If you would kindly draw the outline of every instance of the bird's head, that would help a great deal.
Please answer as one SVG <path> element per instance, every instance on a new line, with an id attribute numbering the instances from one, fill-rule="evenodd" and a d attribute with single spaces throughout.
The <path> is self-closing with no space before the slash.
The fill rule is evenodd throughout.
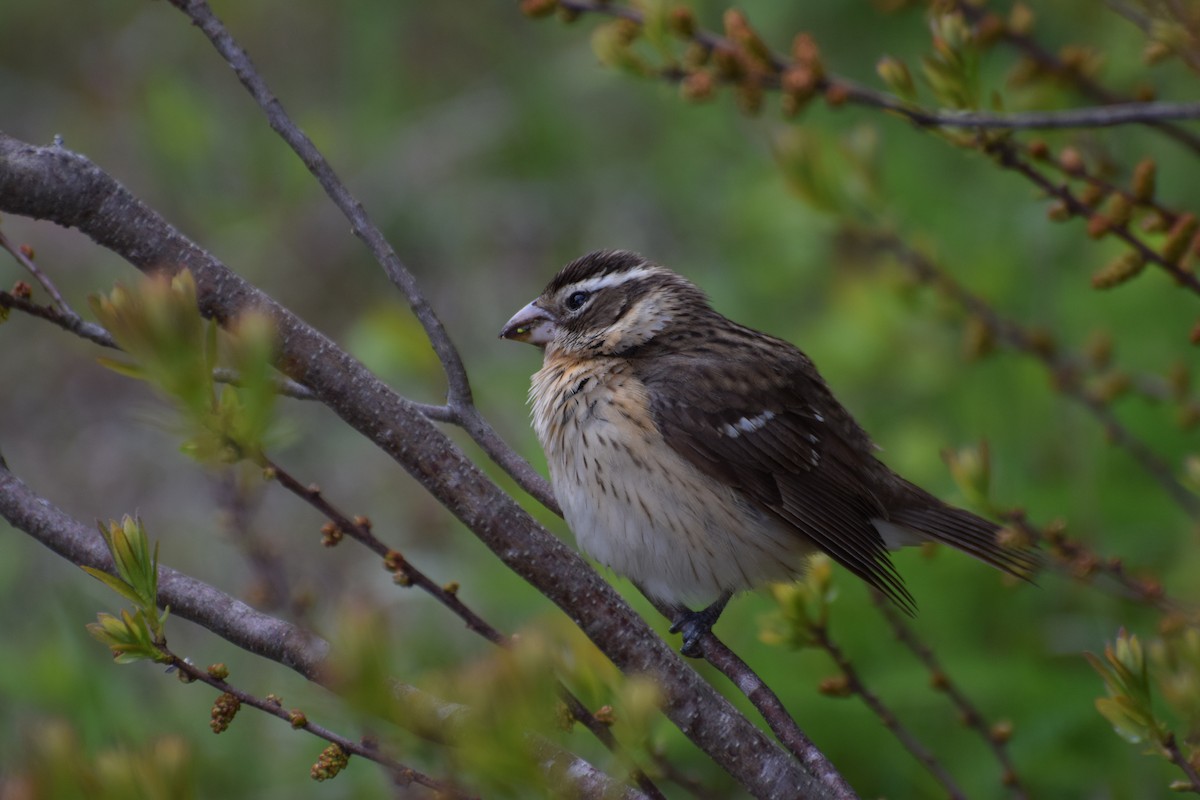
<path id="1" fill-rule="evenodd" d="M 532 344 L 565 354 L 589 357 L 628 355 L 686 319 L 710 311 L 707 297 L 695 285 L 668 269 L 630 251 L 603 250 L 590 253 L 566 265 L 550 282 L 538 297 L 515 314 L 500 332 L 500 337 Z"/>

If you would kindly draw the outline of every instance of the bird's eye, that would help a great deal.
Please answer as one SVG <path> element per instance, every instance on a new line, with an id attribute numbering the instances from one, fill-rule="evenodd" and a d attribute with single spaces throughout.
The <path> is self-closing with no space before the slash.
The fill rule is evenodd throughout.
<path id="1" fill-rule="evenodd" d="M 576 291 L 567 298 L 565 304 L 568 309 L 574 311 L 580 309 L 590 297 L 590 293 L 583 291 Z"/>

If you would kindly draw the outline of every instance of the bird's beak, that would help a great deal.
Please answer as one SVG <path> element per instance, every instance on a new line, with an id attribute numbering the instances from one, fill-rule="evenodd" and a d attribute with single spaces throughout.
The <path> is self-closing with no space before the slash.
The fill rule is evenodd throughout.
<path id="1" fill-rule="evenodd" d="M 524 307 L 513 316 L 505 325 L 500 334 L 501 338 L 526 342 L 543 348 L 553 339 L 556 329 L 556 319 L 548 312 L 537 305 L 535 300 Z"/>

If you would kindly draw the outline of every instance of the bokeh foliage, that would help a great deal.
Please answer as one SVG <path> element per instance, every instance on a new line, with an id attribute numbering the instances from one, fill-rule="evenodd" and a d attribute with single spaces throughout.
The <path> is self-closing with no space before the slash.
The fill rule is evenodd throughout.
<path id="1" fill-rule="evenodd" d="M 990 501 L 1044 522 L 1063 517 L 1071 534 L 1155 577 L 1176 597 L 1197 601 L 1195 525 L 1082 408 L 1063 399 L 1038 362 L 1000 347 L 981 359 L 963 311 L 886 259 L 867 257 L 846 234 L 867 227 L 896 232 L 1007 316 L 1047 331 L 1065 348 L 1107 348 L 1126 371 L 1159 376 L 1190 371 L 1193 299 L 1154 269 L 1109 293 L 1092 290 L 1092 275 L 1123 251 L 1111 238 L 1091 242 L 1081 221 L 1054 223 L 1030 185 L 976 153 L 873 111 L 812 102 L 797 120 L 783 120 L 769 95 L 760 117 L 743 117 L 731 92 L 702 105 L 681 101 L 677 87 L 600 67 L 590 18 L 568 27 L 528 21 L 513 4 L 398 3 L 376 0 L 320 5 L 270 1 L 215 4 L 286 105 L 380 221 L 427 291 L 464 355 L 484 414 L 535 464 L 541 463 L 522 405 L 535 354 L 495 340 L 496 330 L 566 260 L 596 247 L 634 247 L 694 278 L 729 316 L 799 343 L 880 444 L 887 463 L 950 501 L 969 503 L 938 453 L 990 443 Z M 523 699 L 537 694 L 505 658 L 546 664 L 555 652 L 591 665 L 572 680 L 588 704 L 636 711 L 645 703 L 562 628 L 562 619 L 385 459 L 319 409 L 288 401 L 278 410 L 294 433 L 274 454 L 345 507 L 371 514 L 376 530 L 433 576 L 461 582 L 463 596 L 504 631 L 529 630 L 538 647 L 501 657 L 426 598 L 394 587 L 375 561 L 349 548 L 321 549 L 316 515 L 253 477 L 183 458 L 176 415 L 142 387 L 96 365 L 96 348 L 16 314 L 1 327 L 0 447 L 13 470 L 80 519 L 113 518 L 136 511 L 156 534 L 164 561 L 322 630 L 353 635 L 364 614 L 378 635 L 372 657 L 409 681 L 478 704 L 469 686 Z M 0 90 L 7 133 L 39 142 L 60 134 L 241 273 L 326 332 L 414 400 L 437 401 L 443 391 L 435 358 L 399 298 L 291 154 L 282 148 L 202 38 L 166 3 L 0 0 Z M 383 776 L 362 762 L 320 787 L 307 778 L 319 744 L 244 712 L 220 738 L 208 732 L 209 697 L 138 665 L 117 669 L 82 629 L 113 596 L 11 530 L 0 539 L 0 780 L 46 775 L 45 796 L 131 796 L 132 762 L 156 765 L 137 784 L 143 796 L 309 794 L 392 796 Z M 1056 574 L 1019 589 L 957 554 L 906 552 L 896 558 L 922 609 L 916 627 L 988 717 L 1012 722 L 1011 752 L 1036 796 L 1138 798 L 1165 787 L 1177 771 L 1121 742 L 1092 704 L 1104 687 L 1081 654 L 1102 651 L 1120 626 L 1153 640 L 1160 614 Z M 857 701 L 815 691 L 835 670 L 821 652 L 780 647 L 779 605 L 765 592 L 736 601 L 717 630 L 780 694 L 803 726 L 864 796 L 937 797 L 930 779 Z M 934 47 L 924 6 L 883 11 L 865 2 L 808 4 L 755 0 L 741 6 L 769 46 L 786 52 L 795 31 L 810 31 L 827 68 L 884 89 L 875 67 L 884 54 L 909 65 L 919 99 L 953 78 L 959 30 L 941 27 Z M 987 748 L 961 730 L 921 665 L 897 648 L 860 586 L 838 571 L 828 626 L 872 686 L 936 752 L 972 797 L 1005 796 Z M 1084 0 L 1037 6 L 1032 33 L 1053 50 L 1082 45 L 1081 65 L 1121 93 L 1152 83 L 1164 99 L 1193 97 L 1197 77 L 1176 59 L 1145 64 L 1146 36 L 1119 16 Z M 1194 153 L 1143 127 L 1040 135 L 1055 154 L 1069 145 L 1125 182 L 1143 157 L 1157 162 L 1157 194 L 1174 208 L 1200 209 Z M 74 306 L 132 276 L 128 267 L 70 232 L 5 218 L 9 238 L 30 242 Z M 1030 80 L 1012 51 L 996 46 L 969 55 L 970 81 L 937 92 L 1010 109 L 1068 107 L 1086 103 L 1067 81 Z M 227 663 L 246 690 L 305 698 L 306 712 L 352 734 L 362 714 L 175 621 L 174 650 Z M 1179 473 L 1197 447 L 1173 406 L 1129 393 L 1113 400 L 1119 417 Z M 737 793 L 669 724 L 654 718 L 629 730 L 725 796 Z M 433 773 L 490 770 L 485 744 L 469 766 L 414 736 L 397 734 L 401 752 Z M 276 596 L 245 554 L 265 552 L 284 566 L 288 591 Z M 724 5 L 694 2 L 696 20 L 719 29 Z M 603 763 L 599 749 L 577 730 L 567 743 Z M 5 283 L 25 276 L 10 262 Z"/>

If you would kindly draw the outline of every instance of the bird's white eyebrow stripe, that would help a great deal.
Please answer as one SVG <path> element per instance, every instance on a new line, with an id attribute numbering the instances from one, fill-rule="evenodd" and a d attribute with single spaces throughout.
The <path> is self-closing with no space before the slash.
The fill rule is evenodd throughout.
<path id="1" fill-rule="evenodd" d="M 602 289 L 620 285 L 630 281 L 661 272 L 661 267 L 645 266 L 621 272 L 604 275 L 587 279 L 570 284 L 567 288 L 572 292 L 580 291 L 593 293 Z"/>
<path id="2" fill-rule="evenodd" d="M 767 410 L 753 417 L 743 417 L 732 424 L 725 424 L 720 431 L 731 438 L 736 438 L 740 436 L 744 433 L 751 433 L 760 429 L 776 416 L 773 411 Z"/>

